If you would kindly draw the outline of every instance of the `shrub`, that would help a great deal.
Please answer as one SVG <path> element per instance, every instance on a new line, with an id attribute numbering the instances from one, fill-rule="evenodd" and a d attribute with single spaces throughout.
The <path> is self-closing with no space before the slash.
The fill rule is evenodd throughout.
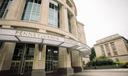
<path id="1" fill-rule="evenodd" d="M 108 59 L 108 58 L 101 56 L 103 57 L 99 57 L 95 59 L 94 60 L 87 63 L 87 66 L 98 66 L 111 65 L 115 64 L 112 59 Z"/>
<path id="2" fill-rule="evenodd" d="M 107 65 L 113 65 L 114 64 L 113 60 L 109 59 L 98 59 L 93 63 L 96 63 L 94 64 L 98 66 Z"/>
<path id="3" fill-rule="evenodd" d="M 124 68 L 128 68 L 128 62 L 124 63 L 122 67 Z"/>

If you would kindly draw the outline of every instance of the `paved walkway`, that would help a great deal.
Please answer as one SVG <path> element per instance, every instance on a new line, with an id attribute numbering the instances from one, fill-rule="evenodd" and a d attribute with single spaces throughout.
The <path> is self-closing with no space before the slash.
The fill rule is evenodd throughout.
<path id="1" fill-rule="evenodd" d="M 128 76 L 128 69 L 98 69 L 94 70 L 86 70 L 80 73 L 77 73 L 70 76 Z"/>
<path id="2" fill-rule="evenodd" d="M 84 70 L 87 71 L 128 71 L 128 69 L 92 69 L 90 70 Z"/>

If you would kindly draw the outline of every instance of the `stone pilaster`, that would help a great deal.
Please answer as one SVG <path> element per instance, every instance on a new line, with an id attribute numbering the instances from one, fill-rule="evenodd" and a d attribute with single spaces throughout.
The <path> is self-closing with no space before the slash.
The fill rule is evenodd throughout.
<path id="1" fill-rule="evenodd" d="M 71 75 L 73 72 L 73 70 L 71 66 L 71 60 L 70 51 L 66 49 L 68 48 L 61 47 L 59 47 L 59 65 L 58 72 L 60 76 L 64 76 Z"/>
<path id="2" fill-rule="evenodd" d="M 80 51 L 72 50 L 71 54 L 72 56 L 72 66 L 74 70 L 74 72 L 81 72 L 83 70 L 82 65 L 82 58 L 79 52 Z"/>
<path id="3" fill-rule="evenodd" d="M 4 75 L 8 74 L 8 73 L 10 69 L 12 59 L 14 50 L 15 48 L 15 43 L 11 42 L 5 42 L 3 46 L 0 50 L 0 76 L 2 76 L 2 73 Z"/>
<path id="4" fill-rule="evenodd" d="M 14 20 L 20 20 L 22 17 L 23 12 L 25 5 L 26 0 L 12 0 L 10 3 L 8 10 L 8 12 L 5 18 L 7 19 Z"/>
<path id="5" fill-rule="evenodd" d="M 49 0 L 41 0 L 41 7 L 40 12 L 41 10 L 40 15 L 41 13 L 40 19 L 40 23 L 45 24 L 43 25 L 48 25 L 48 20 L 49 12 L 48 14 L 49 8 Z"/>
<path id="6" fill-rule="evenodd" d="M 71 24 L 72 34 L 78 38 L 78 33 L 77 28 L 78 30 L 76 18 L 75 16 L 71 16 L 71 21 L 70 19 Z"/>
<path id="7" fill-rule="evenodd" d="M 37 45 L 36 43 L 35 47 L 34 60 L 33 65 L 32 76 L 45 76 L 45 61 L 46 49 L 46 45 L 43 45 L 39 47 L 38 43 Z M 42 48 L 42 46 L 43 46 L 43 47 Z"/>
<path id="8" fill-rule="evenodd" d="M 64 31 L 69 32 L 68 23 L 68 19 L 67 8 L 66 7 L 62 5 L 63 6 L 60 6 L 59 14 L 60 18 L 59 17 L 60 21 L 59 19 L 60 23 L 60 29 L 62 29 Z"/>

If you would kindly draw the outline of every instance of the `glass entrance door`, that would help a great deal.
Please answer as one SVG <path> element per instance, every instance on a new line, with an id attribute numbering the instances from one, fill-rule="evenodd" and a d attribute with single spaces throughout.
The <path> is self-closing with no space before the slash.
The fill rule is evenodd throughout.
<path id="1" fill-rule="evenodd" d="M 46 61 L 45 65 L 46 65 L 45 69 L 46 73 L 51 73 L 56 71 L 57 70 L 58 62 L 58 56 L 59 52 L 58 51 L 58 47 L 48 46 L 47 45 L 46 52 Z"/>
<path id="2" fill-rule="evenodd" d="M 32 67 L 33 63 L 34 53 L 35 45 L 33 44 L 27 44 L 17 43 L 15 48 L 12 60 L 11 68 L 10 69 L 13 75 L 14 74 L 22 75 L 30 73 L 32 71 Z"/>

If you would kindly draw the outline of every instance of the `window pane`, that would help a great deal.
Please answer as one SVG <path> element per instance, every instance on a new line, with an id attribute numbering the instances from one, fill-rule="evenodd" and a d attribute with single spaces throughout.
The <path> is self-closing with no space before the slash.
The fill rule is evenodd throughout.
<path id="1" fill-rule="evenodd" d="M 28 2 L 27 3 L 26 8 L 24 12 L 23 20 L 34 21 L 38 21 L 40 16 L 40 4 L 37 2 L 40 2 L 40 0 L 35 0 L 35 3 L 32 2 L 34 1 Z"/>
<path id="2" fill-rule="evenodd" d="M 49 26 L 56 27 L 58 28 L 58 6 L 52 3 L 49 3 Z"/>
<path id="3" fill-rule="evenodd" d="M 29 20 L 30 16 L 30 11 L 29 13 L 25 13 L 24 18 L 24 20 Z"/>
<path id="4" fill-rule="evenodd" d="M 105 51 L 103 45 L 99 46 L 101 47 L 101 50 L 104 57 L 105 55 Z"/>
<path id="5" fill-rule="evenodd" d="M 110 49 L 108 43 L 106 43 L 105 46 L 106 50 L 108 54 L 108 56 L 111 56 Z"/>

